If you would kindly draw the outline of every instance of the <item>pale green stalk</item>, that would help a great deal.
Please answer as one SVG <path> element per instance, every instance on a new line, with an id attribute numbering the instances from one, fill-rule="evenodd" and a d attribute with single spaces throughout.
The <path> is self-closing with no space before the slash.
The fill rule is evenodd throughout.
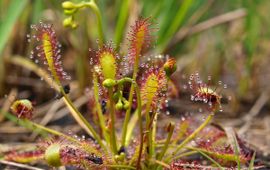
<path id="1" fill-rule="evenodd" d="M 106 130 L 105 120 L 104 115 L 103 115 L 101 106 L 99 102 L 99 92 L 97 78 L 95 71 L 93 74 L 93 87 L 95 100 L 95 104 L 97 108 L 97 113 L 99 121 L 99 124 L 102 131 L 102 134 L 107 143 L 109 143 L 109 138 L 108 134 Z"/>
<path id="2" fill-rule="evenodd" d="M 77 9 L 78 8 L 88 7 L 92 9 L 95 14 L 97 18 L 98 33 L 99 37 L 99 45 L 102 46 L 105 40 L 105 38 L 103 30 L 102 19 L 100 11 L 97 5 L 94 0 L 89 1 L 91 2 L 82 2 L 76 5 Z"/>
<path id="3" fill-rule="evenodd" d="M 144 137 L 143 132 L 142 115 L 141 113 L 142 109 L 142 104 L 141 99 L 140 90 L 135 80 L 125 77 L 127 78 L 120 79 L 122 80 L 117 81 L 118 84 L 123 84 L 124 82 L 128 82 L 132 84 L 132 85 L 135 89 L 135 91 L 137 99 L 137 111 L 139 120 L 140 136 L 140 142 L 139 155 L 137 160 L 137 164 L 136 165 L 137 169 L 141 169 L 140 165 L 141 155 L 142 157 L 143 143 L 143 139 Z"/>
<path id="4" fill-rule="evenodd" d="M 117 154 L 117 141 L 116 137 L 115 122 L 115 111 L 114 104 L 115 106 L 113 99 L 113 91 L 112 87 L 108 89 L 109 95 L 110 112 L 110 126 L 108 127 L 112 128 L 110 130 L 110 141 L 111 149 L 114 154 Z"/>
<path id="5" fill-rule="evenodd" d="M 130 89 L 129 97 L 128 102 L 130 103 L 130 107 L 128 108 L 126 112 L 124 121 L 123 126 L 122 139 L 121 144 L 122 146 L 126 146 L 127 145 L 126 141 L 127 141 L 126 139 L 127 129 L 130 118 L 131 111 L 132 107 L 133 97 L 134 87 L 135 83 L 132 83 Z M 137 56 L 135 57 L 134 68 L 133 73 L 132 80 L 136 81 L 138 69 L 139 61 L 139 56 Z"/>
<path id="6" fill-rule="evenodd" d="M 169 124 L 169 129 L 167 130 L 169 130 L 167 138 L 164 145 L 163 146 L 162 151 L 158 154 L 157 159 L 158 160 L 162 160 L 162 159 L 166 152 L 170 143 L 172 135 L 173 135 L 173 132 L 175 127 L 176 126 L 172 123 Z"/>
<path id="7" fill-rule="evenodd" d="M 176 149 L 169 158 L 173 158 L 177 153 L 180 150 L 184 147 L 185 147 L 185 145 L 195 138 L 200 131 L 205 128 L 207 124 L 211 121 L 214 115 L 214 113 L 211 113 L 199 127 L 191 134 L 181 143 L 180 143 Z M 168 159 L 165 160 L 168 161 Z"/>

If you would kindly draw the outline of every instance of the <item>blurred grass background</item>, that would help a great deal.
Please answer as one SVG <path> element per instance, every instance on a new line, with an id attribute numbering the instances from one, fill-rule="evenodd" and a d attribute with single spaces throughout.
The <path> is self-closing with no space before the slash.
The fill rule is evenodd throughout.
<path id="1" fill-rule="evenodd" d="M 221 80 L 229 85 L 226 91 L 233 100 L 232 108 L 235 113 L 240 102 L 252 103 L 262 93 L 268 93 L 268 82 L 270 82 L 269 65 L 270 22 L 269 18 L 270 0 L 229 0 L 223 1 L 205 0 L 98 0 L 96 2 L 101 10 L 104 33 L 107 41 L 112 40 L 121 54 L 125 55 L 127 50 L 126 34 L 130 25 L 139 17 L 151 17 L 154 23 L 154 28 L 158 28 L 155 35 L 156 41 L 151 53 L 155 54 L 164 53 L 177 58 L 179 71 L 177 75 L 179 83 L 187 83 L 182 75 L 188 75 L 197 71 L 207 80 L 207 76 L 211 75 L 215 83 Z M 31 48 L 25 36 L 31 32 L 30 25 L 40 21 L 52 23 L 56 29 L 59 40 L 63 45 L 62 49 L 64 68 L 72 75 L 72 79 L 77 81 L 82 92 L 91 82 L 91 77 L 89 73 L 89 48 L 96 49 L 97 45 L 96 40 L 98 36 L 96 17 L 91 9 L 84 9 L 75 14 L 75 21 L 79 23 L 79 27 L 75 30 L 63 27 L 62 22 L 65 17 L 61 5 L 62 1 L 28 0 L 0 0 L 0 92 L 3 96 L 13 87 L 30 90 L 41 93 L 41 98 L 45 96 L 44 91 L 45 87 L 38 82 L 37 78 L 28 71 L 10 64 L 9 59 L 16 55 L 28 58 Z M 79 0 L 75 0 L 71 2 L 79 3 Z"/>

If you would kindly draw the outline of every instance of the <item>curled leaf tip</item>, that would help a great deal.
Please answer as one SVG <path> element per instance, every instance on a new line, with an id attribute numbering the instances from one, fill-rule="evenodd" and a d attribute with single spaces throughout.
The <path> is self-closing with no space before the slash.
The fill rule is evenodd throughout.
<path id="1" fill-rule="evenodd" d="M 176 60 L 173 58 L 171 58 L 167 60 L 163 66 L 165 72 L 167 77 L 169 77 L 175 72 L 177 68 L 176 64 Z"/>
<path id="2" fill-rule="evenodd" d="M 22 99 L 20 100 L 16 100 L 11 106 L 11 112 L 19 118 L 27 119 L 31 119 L 33 115 L 33 106 L 31 102 L 32 101 L 30 101 L 26 99 Z"/>

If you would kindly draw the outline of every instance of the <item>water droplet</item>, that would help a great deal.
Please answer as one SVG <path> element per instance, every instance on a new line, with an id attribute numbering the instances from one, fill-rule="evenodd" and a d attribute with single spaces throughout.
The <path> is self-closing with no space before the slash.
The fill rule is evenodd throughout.
<path id="1" fill-rule="evenodd" d="M 187 85 L 183 85 L 183 89 L 187 90 L 185 89 L 187 89 Z"/>

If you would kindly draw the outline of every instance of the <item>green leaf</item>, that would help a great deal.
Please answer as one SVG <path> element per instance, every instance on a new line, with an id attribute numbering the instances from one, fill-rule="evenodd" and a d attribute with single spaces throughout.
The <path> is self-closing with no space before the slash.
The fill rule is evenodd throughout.
<path id="1" fill-rule="evenodd" d="M 179 28 L 183 23 L 188 12 L 192 7 L 193 3 L 193 0 L 187 0 L 183 1 L 177 12 L 175 16 L 171 21 L 170 27 L 166 31 L 164 36 L 160 37 L 159 41 L 158 39 L 159 48 L 162 49 L 161 51 L 165 48 L 169 41 Z"/>
<path id="2" fill-rule="evenodd" d="M 44 6 L 43 1 L 39 0 L 35 1 L 34 0 L 33 9 L 32 19 L 33 23 L 37 23 L 40 19 L 41 16 L 44 9 Z"/>
<path id="3" fill-rule="evenodd" d="M 27 4 L 28 2 L 28 0 L 12 0 L 9 5 L 6 16 L 3 20 L 0 29 L 0 52 L 1 54 L 4 47 L 15 24 L 18 18 Z"/>
<path id="4" fill-rule="evenodd" d="M 114 38 L 117 48 L 119 48 L 119 44 L 120 44 L 123 38 L 124 33 L 123 35 L 123 33 L 125 28 L 126 23 L 129 13 L 130 0 L 125 0 L 121 1 L 121 6 L 119 11 L 119 15 L 117 21 L 115 32 Z"/>
<path id="5" fill-rule="evenodd" d="M 0 92 L 2 88 L 2 83 L 4 80 L 5 72 L 4 74 L 5 69 L 4 68 L 3 57 L 2 53 L 6 43 L 7 43 L 9 36 L 11 33 L 12 29 L 14 26 L 18 18 L 22 12 L 28 2 L 28 0 L 12 0 L 9 5 L 8 8 L 7 12 L 5 15 L 5 16 L 1 22 L 0 27 Z"/>

